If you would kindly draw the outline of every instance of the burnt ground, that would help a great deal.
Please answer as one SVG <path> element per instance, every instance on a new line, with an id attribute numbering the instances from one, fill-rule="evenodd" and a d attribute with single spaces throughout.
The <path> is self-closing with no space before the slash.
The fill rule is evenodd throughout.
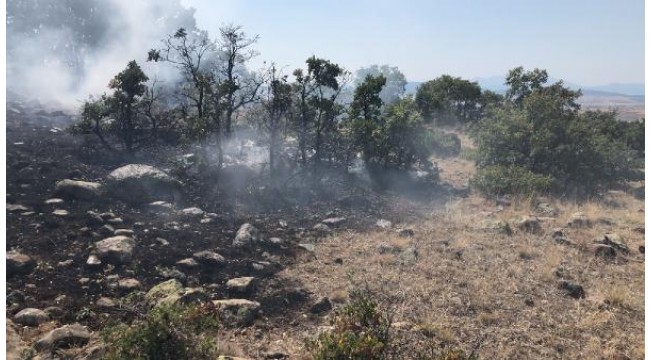
<path id="1" fill-rule="evenodd" d="M 187 275 L 186 286 L 207 288 L 212 298 L 230 298 L 224 286 L 228 279 L 241 276 L 254 276 L 261 279 L 255 291 L 246 297 L 262 304 L 264 328 L 279 328 L 300 319 L 314 299 L 297 295 L 302 284 L 276 279 L 274 274 L 313 255 L 296 244 L 301 243 L 316 243 L 324 236 L 311 229 L 323 219 L 333 216 L 346 218 L 345 222 L 333 231 L 340 233 L 350 230 L 359 231 L 373 227 L 378 219 L 387 218 L 406 223 L 420 216 L 431 204 L 431 199 L 444 200 L 451 192 L 440 188 L 428 188 L 412 195 L 413 200 L 404 200 L 390 191 L 377 191 L 357 184 L 347 175 L 333 173 L 323 177 L 318 186 L 308 186 L 295 179 L 285 188 L 270 190 L 259 177 L 240 177 L 233 172 L 209 176 L 189 175 L 181 180 L 185 183 L 183 199 L 175 208 L 194 206 L 215 214 L 212 223 L 202 223 L 199 217 L 182 217 L 177 212 L 159 213 L 108 198 L 93 202 L 67 200 L 61 205 L 45 205 L 45 200 L 53 198 L 55 183 L 66 178 L 101 182 L 113 169 L 128 163 L 147 163 L 177 174 L 176 158 L 188 149 L 157 149 L 145 152 L 136 159 L 121 159 L 108 157 L 84 147 L 84 140 L 75 138 L 64 129 L 73 119 L 64 113 L 42 110 L 34 104 L 7 103 L 7 203 L 24 205 L 28 211 L 6 212 L 7 234 L 6 250 L 18 250 L 37 261 L 37 269 L 28 275 L 17 275 L 7 279 L 6 294 L 18 291 L 24 293 L 24 301 L 18 306 L 8 304 L 7 317 L 26 307 L 43 308 L 57 306 L 63 310 L 57 322 L 62 324 L 78 322 L 96 331 L 110 323 L 131 321 L 142 314 L 139 308 L 124 304 L 111 309 L 99 308 L 94 304 L 99 297 L 109 297 L 119 301 L 125 295 L 109 285 L 108 277 L 135 278 L 141 282 L 143 292 L 168 278 L 163 269 L 174 269 L 176 262 L 202 250 L 213 250 L 226 257 L 227 265 L 222 268 L 201 268 L 196 271 L 182 271 Z M 134 229 L 137 244 L 131 264 L 115 267 L 105 266 L 96 272 L 85 265 L 94 242 L 109 236 L 93 234 L 101 225 L 89 224 L 89 210 L 99 213 L 111 212 L 124 221 L 114 228 Z M 252 222 L 265 238 L 278 237 L 284 240 L 281 245 L 266 244 L 254 249 L 236 249 L 231 246 L 236 230 L 245 222 Z M 57 216 L 52 213 L 55 208 L 67 210 L 68 216 Z M 253 263 L 263 263 L 263 269 L 255 270 Z M 159 237 L 169 241 L 167 246 L 160 245 Z M 79 283 L 82 278 L 89 279 L 86 284 Z M 280 226 L 280 220 L 286 221 L 286 227 Z M 58 264 L 71 260 L 71 265 Z"/>

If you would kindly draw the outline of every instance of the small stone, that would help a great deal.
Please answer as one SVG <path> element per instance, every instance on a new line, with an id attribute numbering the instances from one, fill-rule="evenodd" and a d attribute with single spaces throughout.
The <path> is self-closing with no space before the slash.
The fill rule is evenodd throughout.
<path id="1" fill-rule="evenodd" d="M 161 246 L 165 246 L 169 245 L 169 241 L 163 238 L 159 237 L 157 237 L 156 240 Z"/>
<path id="2" fill-rule="evenodd" d="M 118 225 L 122 224 L 124 222 L 122 218 L 117 217 L 115 218 L 110 218 L 105 221 L 109 223 L 109 224 Z"/>
<path id="3" fill-rule="evenodd" d="M 101 308 L 112 308 L 116 306 L 115 302 L 111 299 L 106 297 L 101 297 L 96 301 L 96 305 Z"/>
<path id="4" fill-rule="evenodd" d="M 377 246 L 377 249 L 380 254 L 385 254 L 389 253 L 394 254 L 398 254 L 403 250 L 398 246 L 393 245 L 389 244 L 383 243 Z"/>
<path id="5" fill-rule="evenodd" d="M 225 258 L 216 252 L 206 250 L 194 253 L 193 256 L 198 262 L 204 265 L 213 266 L 220 266 L 225 264 L 226 262 Z"/>
<path id="6" fill-rule="evenodd" d="M 271 244 L 279 245 L 283 244 L 283 240 L 281 238 L 277 237 L 272 237 L 268 239 Z"/>
<path id="7" fill-rule="evenodd" d="M 30 209 L 20 204 L 6 204 L 6 210 L 9 212 L 18 212 L 27 211 Z"/>
<path id="8" fill-rule="evenodd" d="M 57 209 L 53 211 L 52 214 L 58 216 L 65 216 L 69 215 L 69 212 L 66 210 L 61 209 Z"/>
<path id="9" fill-rule="evenodd" d="M 188 269 L 193 269 L 199 266 L 199 263 L 193 258 L 186 258 L 176 262 L 176 265 L 183 268 Z"/>
<path id="10" fill-rule="evenodd" d="M 180 210 L 181 214 L 188 216 L 200 216 L 204 215 L 205 212 L 201 209 L 197 207 L 189 207 L 191 208 L 187 208 Z"/>
<path id="11" fill-rule="evenodd" d="M 314 244 L 300 243 L 302 244 L 298 244 L 297 246 L 309 252 L 314 252 L 315 250 L 316 249 Z"/>
<path id="12" fill-rule="evenodd" d="M 13 318 L 13 321 L 19 324 L 32 327 L 37 326 L 49 320 L 49 315 L 44 311 L 39 309 L 31 308 L 26 308 L 17 313 Z"/>
<path id="13" fill-rule="evenodd" d="M 102 184 L 94 182 L 82 181 L 68 179 L 64 179 L 56 183 L 55 190 L 55 194 L 65 199 L 93 200 L 101 196 L 103 191 L 103 187 Z"/>
<path id="14" fill-rule="evenodd" d="M 105 236 L 111 236 L 115 234 L 115 229 L 110 225 L 106 224 L 101 227 L 98 230 L 99 233 Z"/>
<path id="15" fill-rule="evenodd" d="M 98 256 L 94 255 L 89 255 L 89 256 L 86 262 L 86 265 L 90 267 L 98 267 L 102 265 L 102 263 Z"/>
<path id="16" fill-rule="evenodd" d="M 57 267 L 62 267 L 60 268 L 68 267 L 74 263 L 73 259 L 67 259 L 69 260 L 62 261 L 58 263 L 57 262 Z"/>
<path id="17" fill-rule="evenodd" d="M 83 286 L 84 286 L 90 283 L 90 278 L 84 277 L 85 278 L 81 278 L 77 281 Z"/>
<path id="18" fill-rule="evenodd" d="M 310 307 L 310 312 L 316 314 L 320 314 L 328 311 L 332 309 L 332 305 L 330 300 L 326 297 L 321 297 Z"/>
<path id="19" fill-rule="evenodd" d="M 132 258 L 132 254 L 135 247 L 135 242 L 132 238 L 125 236 L 114 236 L 100 241 L 95 244 L 97 255 L 102 261 L 115 264 L 122 264 L 130 262 Z"/>
<path id="20" fill-rule="evenodd" d="M 638 248 L 639 252 L 642 254 L 646 253 L 645 252 L 645 247 L 644 245 L 640 245 Z"/>
<path id="21" fill-rule="evenodd" d="M 214 220 L 212 218 L 206 217 L 204 219 L 203 217 L 200 221 L 201 224 L 205 224 L 212 223 Z"/>
<path id="22" fill-rule="evenodd" d="M 594 250 L 595 256 L 610 260 L 614 259 L 616 257 L 617 253 L 614 247 L 608 245 L 602 244 L 597 244 L 594 246 Z"/>
<path id="23" fill-rule="evenodd" d="M 234 247 L 243 247 L 252 245 L 260 240 L 259 232 L 253 225 L 249 223 L 244 223 L 238 230 L 234 239 L 233 244 Z"/>
<path id="24" fill-rule="evenodd" d="M 137 279 L 131 278 L 124 278 L 126 279 L 122 279 L 118 280 L 118 289 L 125 292 L 129 292 L 140 289 L 141 288 L 141 284 Z"/>
<path id="25" fill-rule="evenodd" d="M 64 200 L 59 198 L 50 198 L 52 199 L 48 199 L 43 202 L 47 205 L 56 205 L 63 204 L 64 202 Z"/>
<path id="26" fill-rule="evenodd" d="M 252 290 L 254 286 L 255 281 L 255 277 L 240 277 L 238 278 L 234 278 L 227 281 L 226 286 L 228 290 L 239 293 L 246 293 Z"/>
<path id="27" fill-rule="evenodd" d="M 418 261 L 419 254 L 416 248 L 412 246 L 410 246 L 400 253 L 398 257 L 399 257 L 400 261 L 405 264 L 413 264 Z"/>
<path id="28" fill-rule="evenodd" d="M 115 229 L 113 234 L 117 236 L 122 235 L 126 236 L 133 237 L 134 233 L 135 232 L 131 229 Z"/>
<path id="29" fill-rule="evenodd" d="M 611 246 L 613 248 L 626 254 L 630 253 L 629 252 L 629 248 L 623 240 L 621 236 L 615 233 L 606 233 L 600 238 L 595 241 L 595 243 L 600 244 Z"/>
<path id="30" fill-rule="evenodd" d="M 225 326 L 249 326 L 258 314 L 261 306 L 259 302 L 242 299 L 227 299 L 225 300 L 213 300 L 212 302 L 220 312 L 222 321 Z"/>
<path id="31" fill-rule="evenodd" d="M 329 233 L 331 232 L 331 228 L 326 224 L 322 223 L 319 223 L 312 227 L 312 230 L 324 234 Z"/>
<path id="32" fill-rule="evenodd" d="M 329 226 L 333 226 L 335 227 L 346 221 L 346 218 L 342 217 L 331 217 L 333 218 L 328 218 L 321 221 L 321 223 L 322 223 Z"/>

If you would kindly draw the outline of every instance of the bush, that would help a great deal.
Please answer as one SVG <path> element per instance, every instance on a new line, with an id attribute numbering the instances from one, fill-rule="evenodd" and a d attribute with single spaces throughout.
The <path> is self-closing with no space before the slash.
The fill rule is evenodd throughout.
<path id="1" fill-rule="evenodd" d="M 461 151 L 461 143 L 460 139 L 456 134 L 452 133 L 444 133 L 439 131 L 431 132 L 432 140 L 432 148 L 434 153 L 440 156 L 445 157 L 458 156 Z"/>
<path id="2" fill-rule="evenodd" d="M 381 359 L 386 358 L 390 345 L 389 341 L 390 319 L 383 313 L 379 311 L 377 305 L 367 292 L 357 293 L 352 294 L 352 301 L 335 315 L 334 330 L 321 334 L 316 340 L 308 342 L 308 346 L 315 360 L 356 359 Z"/>
<path id="3" fill-rule="evenodd" d="M 218 329 L 217 313 L 209 304 L 204 306 L 163 306 L 152 309 L 143 321 L 129 326 L 122 324 L 106 329 L 103 334 L 104 341 L 108 346 L 105 359 L 193 359 L 216 358 L 217 347 L 214 337 L 206 336 L 206 332 Z"/>
<path id="4" fill-rule="evenodd" d="M 485 194 L 492 195 L 515 194 L 521 194 L 546 193 L 551 189 L 554 180 L 552 176 L 537 174 L 518 166 L 512 166 L 494 165 L 479 169 L 474 178 L 470 181 L 470 185 Z"/>

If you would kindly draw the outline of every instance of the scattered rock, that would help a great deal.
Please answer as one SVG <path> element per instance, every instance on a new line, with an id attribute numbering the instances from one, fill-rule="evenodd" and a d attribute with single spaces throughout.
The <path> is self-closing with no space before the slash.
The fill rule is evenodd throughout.
<path id="1" fill-rule="evenodd" d="M 640 245 L 638 248 L 639 252 L 642 254 L 646 253 L 645 252 L 645 247 L 644 245 Z"/>
<path id="2" fill-rule="evenodd" d="M 193 258 L 197 260 L 201 264 L 209 266 L 220 266 L 225 265 L 226 261 L 224 257 L 217 253 L 212 251 L 205 250 L 203 251 L 197 252 L 193 254 Z"/>
<path id="3" fill-rule="evenodd" d="M 149 204 L 149 208 L 154 211 L 169 211 L 173 209 L 173 205 L 171 203 L 164 201 L 154 201 Z"/>
<path id="4" fill-rule="evenodd" d="M 249 223 L 244 223 L 238 230 L 234 239 L 233 244 L 234 247 L 242 247 L 254 245 L 256 242 L 260 241 L 260 237 L 259 232 L 253 225 Z"/>
<path id="5" fill-rule="evenodd" d="M 6 210 L 9 212 L 18 212 L 27 211 L 30 209 L 20 204 L 6 204 Z"/>
<path id="6" fill-rule="evenodd" d="M 280 245 L 284 243 L 284 242 L 281 238 L 277 237 L 272 237 L 268 239 L 271 244 L 277 245 Z"/>
<path id="7" fill-rule="evenodd" d="M 134 230 L 130 229 L 115 229 L 114 231 L 114 235 L 119 236 L 121 235 L 126 236 L 133 237 L 135 233 Z"/>
<path id="8" fill-rule="evenodd" d="M 66 210 L 61 209 L 57 209 L 53 211 L 52 214 L 58 216 L 65 216 L 69 215 L 69 212 Z"/>
<path id="9" fill-rule="evenodd" d="M 118 280 L 118 289 L 122 291 L 123 292 L 129 292 L 140 289 L 141 288 L 141 284 L 137 279 L 131 278 L 124 278 L 126 279 L 122 279 Z"/>
<path id="10" fill-rule="evenodd" d="M 592 225 L 590 219 L 582 212 L 577 212 L 573 214 L 572 214 L 567 224 L 567 226 L 576 228 L 585 227 L 591 227 Z"/>
<path id="11" fill-rule="evenodd" d="M 383 229 L 387 229 L 391 228 L 393 224 L 392 223 L 391 221 L 383 219 L 381 219 L 376 222 L 376 226 L 377 226 Z"/>
<path id="12" fill-rule="evenodd" d="M 560 228 L 556 228 L 552 229 L 552 239 L 559 244 L 568 245 L 572 245 L 573 243 L 565 236 L 564 229 Z"/>
<path id="13" fill-rule="evenodd" d="M 237 293 L 247 293 L 251 291 L 254 287 L 256 278 L 254 277 L 239 277 L 228 280 L 226 284 L 226 288 L 231 291 Z"/>
<path id="14" fill-rule="evenodd" d="M 141 164 L 129 164 L 113 170 L 107 177 L 107 187 L 111 195 L 124 201 L 135 203 L 148 202 L 162 199 L 167 200 L 172 200 L 179 197 L 180 191 L 182 184 L 161 170 L 152 166 Z"/>
<path id="15" fill-rule="evenodd" d="M 37 326 L 49 320 L 49 315 L 44 311 L 39 309 L 31 308 L 25 308 L 13 316 L 13 321 L 19 324 L 26 326 Z"/>
<path id="16" fill-rule="evenodd" d="M 321 297 L 317 299 L 317 301 L 310 307 L 310 312 L 314 314 L 320 314 L 328 311 L 332 309 L 332 304 L 329 298 L 325 297 Z"/>
<path id="17" fill-rule="evenodd" d="M 14 251 L 6 253 L 6 264 L 7 276 L 20 275 L 31 273 L 34 269 L 36 265 L 34 261 L 28 256 Z"/>
<path id="18" fill-rule="evenodd" d="M 96 301 L 96 305 L 101 308 L 113 308 L 117 305 L 115 303 L 112 299 L 105 297 L 101 297 Z"/>
<path id="19" fill-rule="evenodd" d="M 346 221 L 346 218 L 342 217 L 331 217 L 333 218 L 328 218 L 321 221 L 321 223 L 322 223 L 328 226 L 333 226 L 335 227 Z"/>
<path id="20" fill-rule="evenodd" d="M 220 313 L 222 323 L 226 326 L 237 327 L 250 325 L 257 316 L 261 305 L 259 302 L 242 299 L 227 299 L 225 300 L 215 300 L 211 302 L 216 306 Z"/>
<path id="21" fill-rule="evenodd" d="M 64 203 L 64 200 L 59 198 L 50 198 L 52 199 L 47 199 L 44 203 L 47 205 L 60 205 Z"/>
<path id="22" fill-rule="evenodd" d="M 52 351 L 56 349 L 74 346 L 81 346 L 86 344 L 89 342 L 91 334 L 87 329 L 79 324 L 73 324 L 71 325 L 66 325 L 51 331 L 34 344 L 34 348 L 39 351 Z"/>
<path id="23" fill-rule="evenodd" d="M 145 295 L 145 299 L 152 305 L 156 305 L 160 303 L 165 299 L 173 297 L 177 299 L 184 292 L 184 288 L 181 282 L 176 279 L 171 279 L 156 285 L 149 290 Z"/>
<path id="24" fill-rule="evenodd" d="M 55 188 L 55 194 L 65 199 L 88 200 L 94 200 L 102 196 L 103 190 L 103 185 L 96 182 L 81 181 L 77 180 L 65 179 L 56 183 Z"/>
<path id="25" fill-rule="evenodd" d="M 114 264 L 124 264 L 131 261 L 133 252 L 135 246 L 135 242 L 132 238 L 125 236 L 114 236 L 97 242 L 95 243 L 95 247 L 98 257 L 103 261 Z"/>
<path id="26" fill-rule="evenodd" d="M 98 230 L 99 233 L 104 236 L 111 236 L 115 234 L 115 230 L 113 226 L 106 224 L 101 227 Z"/>
<path id="27" fill-rule="evenodd" d="M 188 216 L 200 216 L 204 215 L 205 212 L 201 209 L 197 207 L 189 207 L 191 208 L 186 208 L 180 211 L 181 213 L 182 214 Z"/>
<path id="28" fill-rule="evenodd" d="M 585 296 L 585 292 L 582 286 L 578 284 L 571 281 L 565 280 L 560 280 L 558 284 L 559 288 L 565 291 L 567 295 L 572 297 L 576 299 L 584 298 Z"/>
<path id="29" fill-rule="evenodd" d="M 298 244 L 297 246 L 309 252 L 314 252 L 315 250 L 315 246 L 314 244 L 300 243 L 302 244 Z"/>
<path id="30" fill-rule="evenodd" d="M 176 262 L 176 265 L 182 268 L 187 269 L 193 269 L 198 267 L 199 263 L 193 258 L 186 258 Z"/>
<path id="31" fill-rule="evenodd" d="M 72 259 L 67 259 L 69 260 L 62 261 L 58 263 L 57 262 L 57 267 L 61 267 L 62 268 L 71 266 L 74 262 L 74 260 Z"/>
<path id="32" fill-rule="evenodd" d="M 413 264 L 418 261 L 417 260 L 419 256 L 417 249 L 414 247 L 410 246 L 403 251 L 399 254 L 399 258 L 402 263 L 409 264 Z"/>
<path id="33" fill-rule="evenodd" d="M 537 217 L 528 215 L 530 216 L 523 216 L 519 221 L 517 224 L 517 228 L 522 231 L 530 233 L 539 233 L 541 230 L 541 228 L 539 220 Z"/>
<path id="34" fill-rule="evenodd" d="M 116 218 L 112 218 L 106 219 L 106 222 L 113 225 L 119 225 L 123 223 L 124 222 L 122 218 L 118 217 L 114 217 Z"/>
<path id="35" fill-rule="evenodd" d="M 606 233 L 600 238 L 594 241 L 597 244 L 601 244 L 610 246 L 616 250 L 624 253 L 629 255 L 629 248 L 623 240 L 619 234 L 613 233 Z"/>
<path id="36" fill-rule="evenodd" d="M 398 254 L 402 251 L 401 247 L 395 245 L 384 243 L 377 245 L 378 252 L 381 254 L 388 254 L 386 253 L 394 254 Z"/>
<path id="37" fill-rule="evenodd" d="M 90 267 L 98 267 L 102 265 L 102 263 L 98 256 L 94 255 L 89 255 L 89 256 L 86 262 L 86 265 Z"/>
<path id="38" fill-rule="evenodd" d="M 316 232 L 324 234 L 329 233 L 331 232 L 331 228 L 326 224 L 322 223 L 320 223 L 313 226 L 312 230 L 316 231 Z"/>

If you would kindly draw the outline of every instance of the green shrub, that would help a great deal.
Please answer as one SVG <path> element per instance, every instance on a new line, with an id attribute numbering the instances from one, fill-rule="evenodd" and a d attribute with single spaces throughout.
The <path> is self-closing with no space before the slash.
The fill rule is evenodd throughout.
<path id="1" fill-rule="evenodd" d="M 177 306 L 158 306 L 149 312 L 144 320 L 129 326 L 122 324 L 108 328 L 103 333 L 103 338 L 108 347 L 105 359 L 170 359 L 193 359 L 216 358 L 217 347 L 214 337 L 208 336 L 207 332 L 218 329 L 216 311 L 208 305 L 199 307 L 195 306 Z"/>
<path id="2" fill-rule="evenodd" d="M 554 179 L 550 176 L 537 174 L 518 166 L 510 166 L 494 165 L 481 168 L 470 182 L 470 185 L 485 194 L 491 195 L 514 194 L 522 194 L 545 193 L 549 191 L 553 184 Z"/>
<path id="3" fill-rule="evenodd" d="M 382 359 L 387 357 L 390 345 L 389 339 L 390 319 L 378 309 L 377 305 L 367 292 L 357 293 L 352 295 L 352 301 L 337 313 L 333 324 L 334 330 L 323 333 L 314 340 L 306 343 L 315 360 L 358 359 Z"/>

